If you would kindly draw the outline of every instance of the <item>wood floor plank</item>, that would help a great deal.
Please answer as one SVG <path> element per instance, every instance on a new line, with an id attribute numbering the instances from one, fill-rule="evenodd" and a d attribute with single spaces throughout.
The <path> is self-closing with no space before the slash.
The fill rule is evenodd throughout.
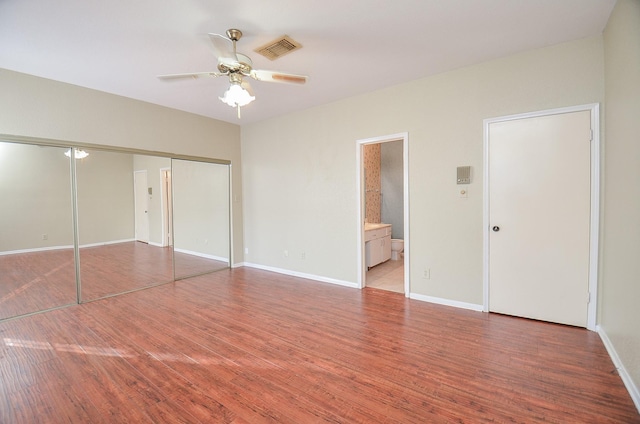
<path id="1" fill-rule="evenodd" d="M 587 330 L 459 309 L 410 300 L 399 294 L 373 289 L 355 290 L 241 267 L 43 314 L 0 323 L 0 372 L 3 378 L 1 391 L 11 411 L 0 414 L 3 423 L 58 422 L 295 423 L 338 422 L 343 423 L 556 422 L 640 423 L 640 418 L 597 334 Z"/>

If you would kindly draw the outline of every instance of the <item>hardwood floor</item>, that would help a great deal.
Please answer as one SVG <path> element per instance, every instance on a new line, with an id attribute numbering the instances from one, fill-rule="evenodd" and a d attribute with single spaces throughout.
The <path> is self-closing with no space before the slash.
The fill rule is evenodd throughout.
<path id="1" fill-rule="evenodd" d="M 336 423 L 448 423 L 452 422 L 585 423 L 640 423 L 640 418 L 597 334 L 576 328 L 458 309 L 407 299 L 401 294 L 374 289 L 358 290 L 245 268 L 223 271 L 55 311 L 0 323 L 0 423 L 119 423 L 123 422 L 190 423 Z"/>

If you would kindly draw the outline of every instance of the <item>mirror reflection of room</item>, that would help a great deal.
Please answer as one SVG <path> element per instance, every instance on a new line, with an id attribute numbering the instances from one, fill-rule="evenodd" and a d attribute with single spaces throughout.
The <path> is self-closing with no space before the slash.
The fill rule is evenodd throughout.
<path id="1" fill-rule="evenodd" d="M 78 219 L 81 280 L 81 300 L 86 301 L 168 282 L 173 280 L 173 268 L 171 247 L 163 244 L 162 232 L 161 169 L 170 167 L 171 159 L 126 153 L 87 149 L 88 157 L 76 160 Z"/>
<path id="2" fill-rule="evenodd" d="M 173 220 L 175 237 L 174 244 L 175 279 L 180 279 L 230 267 L 229 187 L 229 165 L 198 162 L 186 160 L 172 159 L 172 178 L 174 195 Z"/>
<path id="3" fill-rule="evenodd" d="M 0 196 L 2 203 L 0 210 L 0 319 L 16 316 L 76 303 L 76 295 L 70 166 L 66 148 L 0 142 Z"/>

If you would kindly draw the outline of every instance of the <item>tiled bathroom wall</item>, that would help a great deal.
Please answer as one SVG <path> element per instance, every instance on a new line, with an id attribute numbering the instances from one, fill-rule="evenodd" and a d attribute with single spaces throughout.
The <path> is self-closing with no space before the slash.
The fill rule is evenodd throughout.
<path id="1" fill-rule="evenodd" d="M 363 157 L 365 173 L 365 197 L 366 201 L 365 214 L 365 222 L 372 223 L 381 223 L 381 144 L 368 144 L 363 146 Z"/>

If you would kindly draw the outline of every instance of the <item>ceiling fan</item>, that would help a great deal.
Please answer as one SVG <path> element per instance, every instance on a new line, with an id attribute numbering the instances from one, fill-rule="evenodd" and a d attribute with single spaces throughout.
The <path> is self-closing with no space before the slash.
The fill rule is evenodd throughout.
<path id="1" fill-rule="evenodd" d="M 240 119 L 240 107 L 246 105 L 256 99 L 251 93 L 251 87 L 244 77 L 249 77 L 258 81 L 297 84 L 306 84 L 307 76 L 264 70 L 253 69 L 252 60 L 247 56 L 237 52 L 236 43 L 242 36 L 242 32 L 237 29 L 230 29 L 226 31 L 227 37 L 219 34 L 209 33 L 208 35 L 212 44 L 213 51 L 217 58 L 217 71 L 161 75 L 157 77 L 163 80 L 172 80 L 188 78 L 192 78 L 228 76 L 230 84 L 229 89 L 219 99 L 232 107 L 236 107 Z"/>

